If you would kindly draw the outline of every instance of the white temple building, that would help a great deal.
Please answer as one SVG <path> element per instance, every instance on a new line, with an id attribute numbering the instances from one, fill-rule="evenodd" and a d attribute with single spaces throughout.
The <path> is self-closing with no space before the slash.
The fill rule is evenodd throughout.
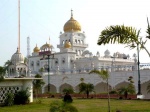
<path id="1" fill-rule="evenodd" d="M 127 54 L 117 52 L 113 54 L 110 54 L 110 52 L 107 48 L 103 55 L 98 52 L 95 55 L 86 48 L 88 48 L 88 44 L 86 41 L 86 36 L 85 32 L 81 30 L 81 26 L 78 21 L 75 20 L 71 11 L 71 17 L 64 25 L 64 32 L 60 32 L 59 39 L 59 44 L 56 46 L 61 50 L 58 52 L 53 51 L 53 47 L 52 43 L 45 42 L 47 43 L 40 47 L 36 45 L 31 56 L 28 57 L 28 65 L 32 75 L 39 74 L 37 73 L 42 74 L 43 78 L 46 83 L 43 88 L 42 91 L 44 93 L 48 91 L 48 83 L 50 86 L 50 92 L 55 93 L 62 93 L 63 89 L 66 88 L 73 88 L 75 92 L 79 92 L 78 86 L 81 82 L 80 79 L 83 78 L 85 83 L 92 83 L 94 86 L 96 94 L 97 93 L 107 92 L 106 82 L 101 79 L 98 75 L 94 74 L 88 75 L 89 71 L 95 69 L 100 70 L 104 69 L 108 70 L 110 74 L 109 81 L 110 89 L 118 88 L 122 86 L 124 86 L 128 84 L 128 79 L 131 75 L 133 77 L 134 83 L 136 90 L 137 93 L 138 89 L 138 79 L 137 62 L 136 55 L 132 58 Z M 140 72 L 141 76 L 141 80 L 142 94 L 144 94 L 146 98 L 150 98 L 146 91 L 146 88 L 148 83 L 150 79 L 149 70 L 141 70 Z"/>
<path id="2" fill-rule="evenodd" d="M 64 88 L 73 88 L 74 92 L 79 92 L 78 86 L 81 82 L 80 78 L 83 78 L 85 83 L 93 83 L 94 87 L 96 93 L 103 93 L 107 91 L 107 85 L 105 81 L 101 79 L 98 75 L 94 74 L 89 75 L 89 71 L 95 69 L 100 70 L 104 69 L 109 71 L 110 76 L 109 81 L 110 90 L 120 88 L 121 86 L 125 86 L 129 84 L 128 79 L 131 75 L 133 78 L 135 87 L 137 93 L 138 89 L 138 77 L 137 62 L 136 55 L 132 58 L 127 54 L 117 52 L 112 55 L 107 48 L 103 55 L 98 52 L 94 55 L 91 51 L 87 50 L 88 46 L 88 42 L 86 42 L 86 36 L 85 32 L 81 30 L 81 26 L 78 21 L 75 20 L 71 11 L 71 17 L 64 25 L 64 32 L 60 32 L 59 38 L 59 42 L 57 46 L 60 50 L 58 53 L 54 51 L 52 43 L 47 42 L 40 47 L 36 45 L 31 56 L 28 57 L 28 64 L 24 63 L 23 57 L 18 50 L 13 55 L 11 59 L 12 65 L 9 66 L 8 77 L 15 77 L 24 76 L 24 78 L 29 77 L 33 77 L 37 74 L 41 74 L 45 82 L 45 84 L 42 89 L 42 93 L 48 92 L 48 86 L 49 88 L 49 92 L 54 93 L 62 93 Z M 150 98 L 150 94 L 147 94 L 146 88 L 150 80 L 150 69 L 145 69 L 140 71 L 141 79 L 141 87 L 142 93 L 146 98 Z M 30 83 L 30 88 L 32 88 L 31 81 Z"/>

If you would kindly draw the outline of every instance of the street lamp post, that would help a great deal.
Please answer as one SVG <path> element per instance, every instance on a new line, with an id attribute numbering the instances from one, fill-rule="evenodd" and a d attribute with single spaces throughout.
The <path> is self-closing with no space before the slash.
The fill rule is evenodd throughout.
<path id="1" fill-rule="evenodd" d="M 49 63 L 50 59 L 50 55 L 46 55 L 48 56 L 48 92 L 50 92 L 50 69 L 49 65 L 51 65 Z"/>
<path id="2" fill-rule="evenodd" d="M 48 55 L 47 53 L 48 61 L 48 92 L 50 92 L 50 59 L 54 59 L 54 54 L 51 53 L 51 51 Z M 52 58 L 50 57 L 52 54 L 53 57 Z"/>
<path id="3" fill-rule="evenodd" d="M 137 95 L 142 95 L 141 91 L 141 87 L 140 74 L 140 69 L 139 64 L 140 66 L 139 55 L 139 44 L 137 44 L 137 55 L 138 61 L 137 59 L 138 71 L 138 91 Z"/>

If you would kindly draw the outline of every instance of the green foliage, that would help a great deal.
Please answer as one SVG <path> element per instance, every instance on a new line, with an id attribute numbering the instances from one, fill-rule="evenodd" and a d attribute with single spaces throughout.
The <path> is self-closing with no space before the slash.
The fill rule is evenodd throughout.
<path id="1" fill-rule="evenodd" d="M 130 94 L 135 94 L 135 88 L 133 84 L 134 82 L 133 81 L 133 77 L 131 75 L 128 79 L 129 83 L 127 87 L 122 87 L 118 89 L 118 93 L 121 95 L 124 95 L 125 99 L 127 99 L 129 93 Z"/>
<path id="2" fill-rule="evenodd" d="M 4 105 L 7 106 L 12 106 L 14 103 L 14 94 L 12 93 L 7 93 L 6 96 L 6 100 L 5 98 Z"/>
<path id="3" fill-rule="evenodd" d="M 64 95 L 66 93 L 70 94 L 74 93 L 74 90 L 71 88 L 67 88 L 63 89 L 63 91 Z"/>
<path id="4" fill-rule="evenodd" d="M 100 70 L 102 71 L 97 70 L 93 70 L 89 72 L 89 74 L 94 73 L 100 76 L 103 80 L 107 80 L 109 78 L 109 74 L 107 70 Z"/>
<path id="5" fill-rule="evenodd" d="M 53 101 L 50 105 L 50 112 L 77 112 L 79 111 L 75 108 L 77 107 L 75 107 L 70 104 L 58 101 Z"/>
<path id="6" fill-rule="evenodd" d="M 17 92 L 16 94 L 15 92 L 14 99 L 14 103 L 17 104 L 25 104 L 29 103 L 29 97 L 30 95 L 28 89 L 24 90 L 22 90 Z"/>
<path id="7" fill-rule="evenodd" d="M 9 65 L 11 65 L 13 63 L 9 60 L 7 60 L 4 65 L 5 70 L 8 70 Z"/>
<path id="8" fill-rule="evenodd" d="M 78 85 L 79 87 L 79 93 L 83 93 L 87 94 L 87 99 L 89 97 L 89 93 L 92 92 L 94 92 L 94 85 L 90 83 L 85 83 L 83 82 Z"/>
<path id="9" fill-rule="evenodd" d="M 1 82 L 4 78 L 5 70 L 5 68 L 0 66 L 0 80 Z"/>
<path id="10" fill-rule="evenodd" d="M 24 63 L 27 64 L 28 62 L 28 58 L 25 57 L 24 59 Z"/>
<path id="11" fill-rule="evenodd" d="M 37 79 L 33 80 L 33 89 L 36 94 L 36 98 L 37 96 L 37 95 L 41 89 L 42 87 L 45 83 L 43 80 L 44 79 Z M 42 76 L 38 74 L 34 76 L 36 77 L 34 78 L 42 78 Z"/>
<path id="12" fill-rule="evenodd" d="M 146 38 L 150 39 L 150 27 L 148 17 L 147 19 L 147 25 L 148 23 L 147 32 L 146 30 L 147 35 Z"/>
<path id="13" fill-rule="evenodd" d="M 98 43 L 96 44 L 100 45 L 105 44 L 103 45 L 111 43 L 112 44 L 116 43 L 116 42 L 124 44 L 133 42 L 137 42 L 138 40 L 138 35 L 137 35 L 138 33 L 135 28 L 130 27 L 122 25 L 115 25 L 117 26 L 112 26 L 108 27 L 102 31 L 99 37 Z"/>
<path id="14" fill-rule="evenodd" d="M 111 94 L 118 94 L 117 90 L 112 90 L 108 93 Z"/>
<path id="15" fill-rule="evenodd" d="M 141 38 L 139 38 L 140 30 L 137 31 L 135 28 L 122 25 L 116 25 L 114 26 L 110 26 L 103 30 L 100 35 L 97 43 L 99 45 L 112 43 L 111 44 L 119 43 L 122 44 L 126 44 L 129 46 L 126 46 L 132 49 L 137 47 L 137 45 L 140 47 L 140 48 L 145 49 L 145 50 L 148 54 L 150 57 L 150 53 L 145 46 L 145 45 L 147 41 L 146 39 L 146 41 Z M 150 39 L 150 27 L 148 22 L 148 27 L 147 32 L 148 36 L 146 37 Z M 135 42 L 136 46 L 133 47 L 133 42 L 134 44 Z"/>
<path id="16" fill-rule="evenodd" d="M 67 103 L 72 103 L 73 101 L 73 100 L 70 94 L 66 93 L 64 97 L 63 101 Z"/>
<path id="17" fill-rule="evenodd" d="M 150 112 L 149 101 L 141 100 L 125 100 L 111 99 L 111 112 L 116 112 L 116 110 L 122 110 L 122 112 Z M 0 112 L 50 112 L 50 104 L 54 101 L 62 102 L 62 99 L 58 98 L 51 99 L 47 98 L 41 98 L 42 102 L 42 104 L 38 104 L 35 102 L 31 103 L 31 104 L 26 106 L 24 105 L 15 105 L 9 108 L 10 107 L 0 107 Z M 74 99 L 74 102 L 70 104 L 75 107 L 77 108 L 79 112 L 108 112 L 107 108 L 107 99 L 97 99 L 93 98 L 95 99 Z M 57 112 L 59 112 L 58 110 Z"/>

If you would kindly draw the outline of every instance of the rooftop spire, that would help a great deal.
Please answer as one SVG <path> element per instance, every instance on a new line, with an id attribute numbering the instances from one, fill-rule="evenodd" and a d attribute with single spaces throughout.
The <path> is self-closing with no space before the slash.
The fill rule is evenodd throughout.
<path id="1" fill-rule="evenodd" d="M 73 17 L 73 10 L 71 8 L 71 17 Z"/>
<path id="2" fill-rule="evenodd" d="M 18 52 L 20 52 L 20 0 L 18 0 Z"/>

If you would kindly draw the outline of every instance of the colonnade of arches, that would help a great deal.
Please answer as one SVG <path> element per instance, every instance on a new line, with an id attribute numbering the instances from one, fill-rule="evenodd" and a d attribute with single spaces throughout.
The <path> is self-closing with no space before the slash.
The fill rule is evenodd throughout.
<path id="1" fill-rule="evenodd" d="M 79 86 L 78 85 L 74 87 L 72 85 L 65 83 L 63 84 L 59 87 L 58 88 L 52 84 L 50 84 L 50 92 L 53 93 L 63 93 L 63 90 L 66 88 L 72 88 L 73 89 L 75 93 L 79 93 Z M 94 89 L 95 93 L 103 93 L 107 92 L 107 83 L 103 82 L 99 83 L 95 85 L 94 84 Z M 127 85 L 129 84 L 127 82 L 123 82 L 118 84 L 115 86 L 116 89 Z M 48 86 L 47 84 L 44 88 L 44 93 L 48 92 Z M 112 90 L 112 86 L 110 84 L 109 86 L 109 90 L 111 91 Z"/>
<path id="2" fill-rule="evenodd" d="M 63 90 L 66 88 L 72 88 L 73 89 L 75 93 L 79 93 L 79 86 L 78 85 L 74 87 L 72 85 L 66 83 L 62 84 L 59 88 L 55 88 L 57 87 L 51 84 L 50 85 L 50 92 L 53 93 L 63 93 Z M 99 94 L 100 93 L 106 93 L 107 91 L 107 83 L 103 82 L 101 82 L 99 83 L 95 85 L 94 84 L 94 89 L 95 93 Z M 150 82 L 150 81 L 146 82 L 141 84 L 141 88 L 142 94 L 144 94 L 147 99 L 147 97 L 150 98 L 150 94 L 147 93 L 147 86 Z M 115 89 L 119 89 L 118 88 L 127 86 L 129 83 L 130 82 L 125 82 L 125 81 L 120 83 L 116 85 L 115 84 Z M 48 88 L 47 84 L 44 88 L 44 91 L 45 93 L 48 92 Z M 109 90 L 110 92 L 113 88 L 110 84 L 109 86 Z"/>

